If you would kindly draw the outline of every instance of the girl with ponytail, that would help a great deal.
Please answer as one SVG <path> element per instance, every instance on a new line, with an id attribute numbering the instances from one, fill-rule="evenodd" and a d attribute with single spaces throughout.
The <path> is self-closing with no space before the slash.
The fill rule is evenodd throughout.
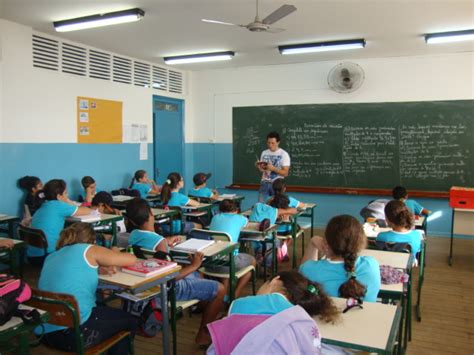
<path id="1" fill-rule="evenodd" d="M 383 242 L 404 243 L 408 243 L 411 247 L 412 254 L 416 256 L 416 255 L 420 250 L 423 237 L 420 231 L 413 229 L 413 215 L 403 202 L 396 200 L 392 200 L 385 206 L 385 216 L 388 226 L 392 228 L 392 231 L 390 231 L 379 233 L 376 240 Z"/>
<path id="2" fill-rule="evenodd" d="M 302 261 L 300 272 L 311 280 L 320 283 L 330 296 L 337 297 L 362 299 L 371 302 L 375 302 L 380 288 L 381 281 L 379 263 L 371 256 L 359 256 L 360 251 L 366 247 L 367 240 L 361 225 L 354 217 L 347 215 L 341 215 L 331 219 L 326 228 L 324 238 L 318 237 L 313 237 Z M 327 257 L 318 261 L 318 251 Z"/>
<path id="3" fill-rule="evenodd" d="M 163 205 L 173 207 L 196 206 L 196 207 L 200 205 L 200 203 L 179 192 L 184 186 L 184 179 L 178 172 L 173 172 L 168 175 L 167 179 L 163 185 L 161 191 L 161 200 Z M 170 234 L 179 234 L 182 230 L 184 234 L 188 234 L 193 228 L 202 228 L 202 225 L 198 223 L 187 221 L 184 222 L 183 226 L 180 225 L 181 221 L 173 220 L 173 230 L 169 231 L 165 229 L 169 226 L 164 225 L 163 227 L 164 231 Z"/>
<path id="4" fill-rule="evenodd" d="M 130 183 L 129 188 L 130 189 L 138 190 L 141 198 L 146 199 L 149 194 L 160 194 L 160 187 L 156 184 L 154 180 L 148 178 L 147 172 L 144 170 L 137 170 L 134 175 Z"/>
<path id="5" fill-rule="evenodd" d="M 75 223 L 63 230 L 56 245 L 56 251 L 48 256 L 45 260 L 39 280 L 38 287 L 41 290 L 73 295 L 77 301 L 79 308 L 81 325 L 80 330 L 84 339 L 88 339 L 87 347 L 92 346 L 122 331 L 130 331 L 134 335 L 137 325 L 136 317 L 120 309 L 96 305 L 96 294 L 99 272 L 115 273 L 114 268 L 133 265 L 136 261 L 136 257 L 128 253 L 121 253 L 117 250 L 111 250 L 94 244 L 96 239 L 95 233 L 90 224 L 80 223 Z M 45 344 L 62 351 L 76 352 L 75 331 L 72 329 L 45 323 L 42 340 Z M 119 354 L 128 354 L 128 339 L 124 338 L 110 349 L 108 353 Z"/>

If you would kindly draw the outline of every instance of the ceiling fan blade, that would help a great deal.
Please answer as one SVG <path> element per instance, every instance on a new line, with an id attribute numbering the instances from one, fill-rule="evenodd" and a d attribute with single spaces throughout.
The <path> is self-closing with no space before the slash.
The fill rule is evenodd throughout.
<path id="1" fill-rule="evenodd" d="M 221 21 L 215 20 L 205 19 L 201 19 L 202 22 L 218 24 L 233 26 L 241 26 L 242 28 L 242 25 L 235 24 Z"/>
<path id="2" fill-rule="evenodd" d="M 270 26 L 266 32 L 271 33 L 278 33 L 286 30 L 282 28 L 271 27 Z"/>
<path id="3" fill-rule="evenodd" d="M 293 5 L 289 5 L 285 4 L 270 14 L 265 18 L 264 18 L 262 22 L 269 25 L 274 23 L 284 17 L 295 11 L 296 11 L 296 7 Z"/>

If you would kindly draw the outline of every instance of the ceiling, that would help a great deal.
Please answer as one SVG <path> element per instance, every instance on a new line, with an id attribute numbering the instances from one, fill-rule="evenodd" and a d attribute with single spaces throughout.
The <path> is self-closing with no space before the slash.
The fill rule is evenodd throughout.
<path id="1" fill-rule="evenodd" d="M 422 37 L 424 33 L 470 29 L 474 28 L 474 0 L 260 0 L 259 11 L 261 19 L 285 3 L 295 5 L 298 10 L 277 22 L 274 27 L 286 28 L 284 32 L 274 34 L 266 33 L 254 33 L 242 28 L 200 22 L 201 18 L 216 19 L 231 23 L 248 24 L 255 17 L 255 0 L 124 0 L 120 1 L 104 0 L 0 0 L 0 17 L 29 26 L 36 30 L 84 44 L 156 63 L 163 63 L 162 57 L 167 56 L 230 50 L 237 52 L 233 61 L 176 66 L 182 69 L 201 70 L 206 69 L 319 61 L 448 53 L 474 51 L 474 41 L 448 44 L 426 45 Z M 51 25 L 54 21 L 125 9 L 139 7 L 145 11 L 145 17 L 139 22 L 66 33 L 56 33 Z M 365 38 L 367 42 L 366 48 L 357 50 L 281 56 L 277 49 L 277 45 L 346 39 Z"/>

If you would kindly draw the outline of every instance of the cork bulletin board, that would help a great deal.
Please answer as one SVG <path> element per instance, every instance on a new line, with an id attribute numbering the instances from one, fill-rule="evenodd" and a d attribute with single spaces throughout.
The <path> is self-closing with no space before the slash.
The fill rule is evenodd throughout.
<path id="1" fill-rule="evenodd" d="M 122 143 L 122 109 L 123 103 L 120 101 L 115 101 L 84 97 L 77 97 L 77 139 L 78 143 Z"/>

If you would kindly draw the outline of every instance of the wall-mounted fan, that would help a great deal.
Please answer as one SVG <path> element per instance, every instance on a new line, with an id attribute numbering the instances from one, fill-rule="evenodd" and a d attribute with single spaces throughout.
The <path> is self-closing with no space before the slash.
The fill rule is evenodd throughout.
<path id="1" fill-rule="evenodd" d="M 285 29 L 272 27 L 270 26 L 284 17 L 290 14 L 296 10 L 296 7 L 292 5 L 283 5 L 279 8 L 270 14 L 262 20 L 260 20 L 258 12 L 258 0 L 256 0 L 256 16 L 254 20 L 247 25 L 237 24 L 215 20 L 206 19 L 202 19 L 203 22 L 233 26 L 236 26 L 246 28 L 252 32 L 264 32 L 275 33 L 283 31 Z"/>
<path id="2" fill-rule="evenodd" d="M 328 75 L 327 81 L 330 88 L 335 91 L 339 93 L 349 93 L 354 91 L 358 89 L 362 84 L 364 80 L 365 76 L 363 69 L 357 64 L 349 62 L 345 62 L 337 65 L 331 69 Z"/>

